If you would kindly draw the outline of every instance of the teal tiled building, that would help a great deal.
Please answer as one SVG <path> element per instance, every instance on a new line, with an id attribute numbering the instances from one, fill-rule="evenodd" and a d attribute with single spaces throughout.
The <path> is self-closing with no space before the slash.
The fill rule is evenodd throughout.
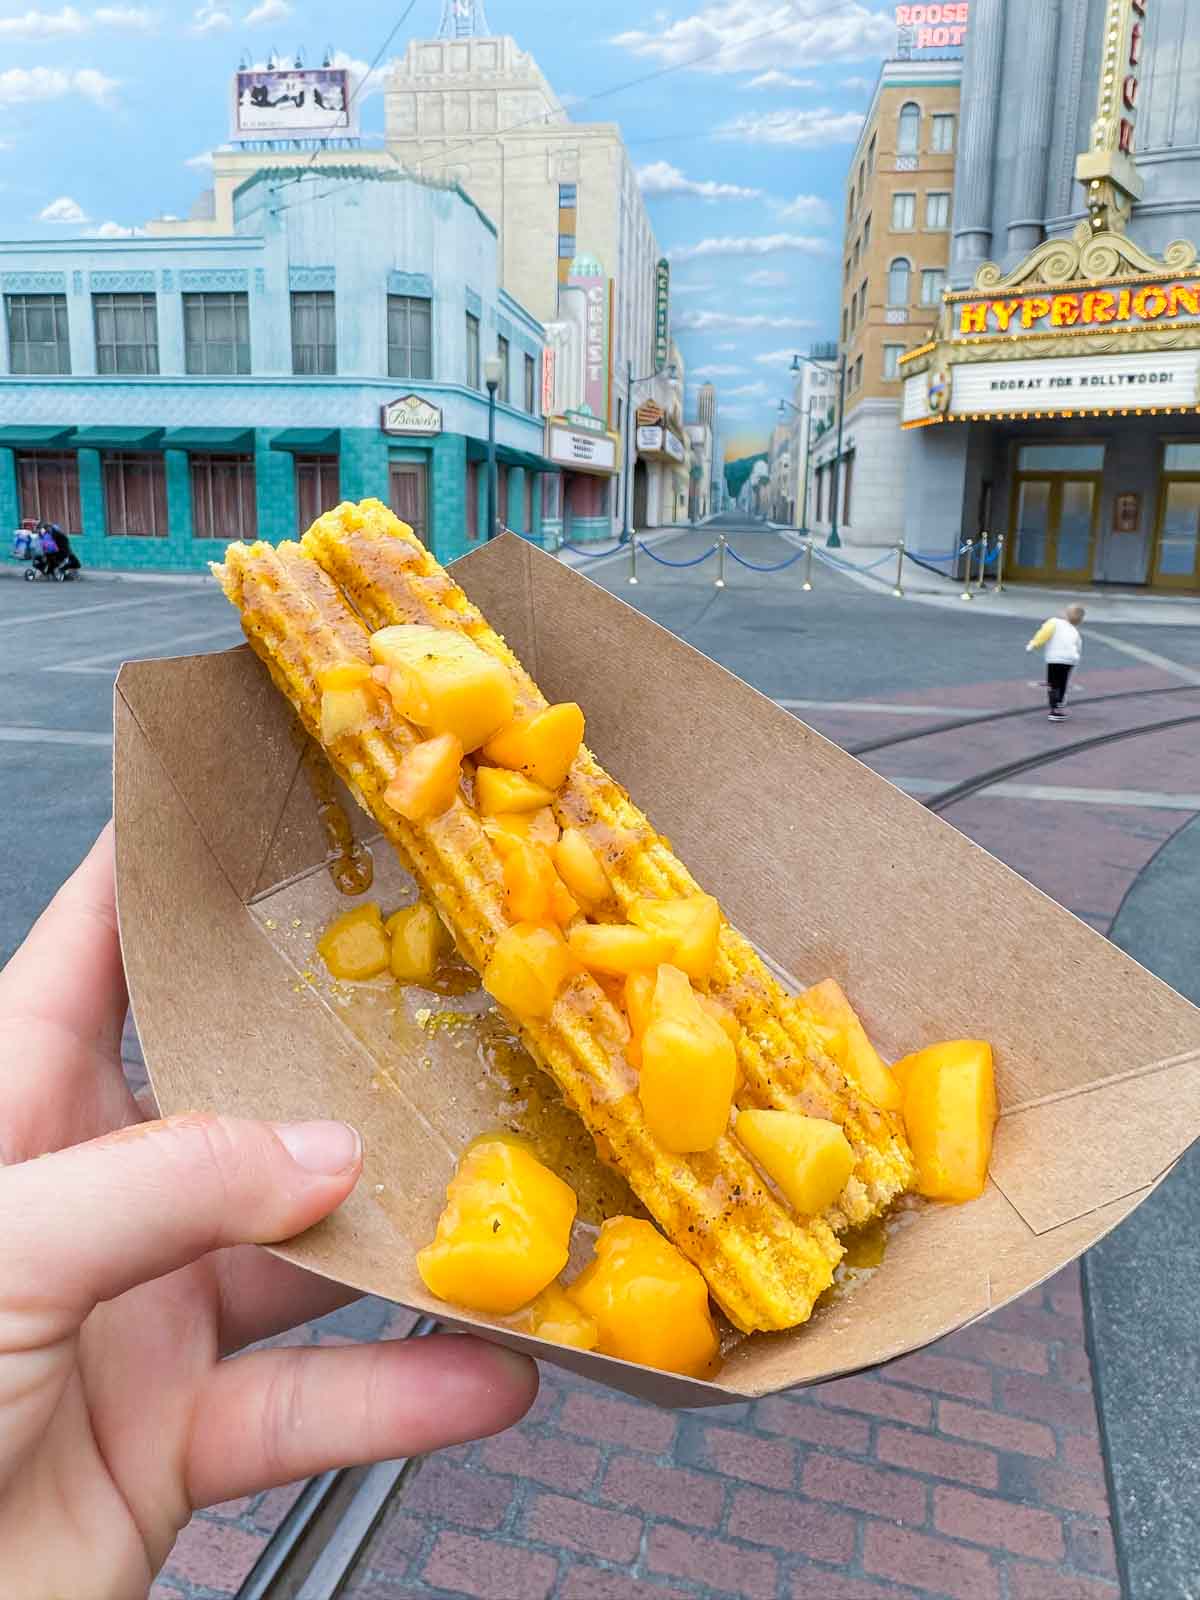
<path id="1" fill-rule="evenodd" d="M 543 327 L 497 285 L 497 232 L 459 188 L 430 183 L 388 166 L 261 169 L 236 192 L 233 235 L 0 243 L 0 530 L 42 516 L 69 529 L 85 565 L 187 571 L 219 555 L 229 538 L 289 538 L 337 500 L 376 495 L 412 524 L 442 561 L 463 553 L 486 532 L 487 357 L 502 358 L 497 410 L 500 519 L 516 531 L 548 544 L 562 531 L 560 471 L 543 456 Z"/>

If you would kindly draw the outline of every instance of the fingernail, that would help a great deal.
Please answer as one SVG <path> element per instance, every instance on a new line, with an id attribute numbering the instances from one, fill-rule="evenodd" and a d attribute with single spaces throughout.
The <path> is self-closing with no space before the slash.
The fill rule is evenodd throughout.
<path id="1" fill-rule="evenodd" d="M 340 1121 L 310 1121 L 275 1125 L 274 1131 L 296 1164 L 307 1172 L 324 1176 L 338 1176 L 357 1164 L 361 1156 L 362 1144 L 360 1136 L 355 1129 Z"/>

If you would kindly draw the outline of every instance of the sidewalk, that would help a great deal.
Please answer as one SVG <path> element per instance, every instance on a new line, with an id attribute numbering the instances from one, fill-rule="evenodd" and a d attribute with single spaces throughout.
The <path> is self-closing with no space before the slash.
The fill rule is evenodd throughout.
<path id="1" fill-rule="evenodd" d="M 1008 584 L 997 595 L 993 571 L 989 569 L 983 590 L 976 593 L 973 581 L 971 602 L 964 601 L 965 582 L 949 576 L 943 577 L 906 556 L 903 568 L 903 599 L 929 605 L 958 608 L 968 603 L 985 606 L 991 614 L 1040 619 L 1074 601 L 1086 605 L 1089 623 L 1130 623 L 1180 626 L 1200 623 L 1200 597 L 1167 595 L 1134 588 L 1092 584 L 1062 588 L 1024 583 Z M 850 580 L 875 590 L 893 590 L 896 573 L 895 547 L 843 545 L 840 549 L 828 551 L 821 535 L 814 536 L 814 555 L 826 568 L 843 572 Z M 797 530 L 771 524 L 771 529 L 792 544 L 803 545 L 808 538 Z"/>

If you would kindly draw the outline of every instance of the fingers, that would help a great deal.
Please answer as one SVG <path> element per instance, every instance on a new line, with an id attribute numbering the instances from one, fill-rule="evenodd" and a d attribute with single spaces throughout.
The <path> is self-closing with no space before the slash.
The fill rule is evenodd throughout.
<path id="1" fill-rule="evenodd" d="M 193 1505 L 204 1506 L 331 1469 L 419 1454 L 497 1432 L 517 1421 L 534 1401 L 537 1385 L 536 1367 L 530 1359 L 461 1335 L 443 1335 L 424 1339 L 333 1349 L 303 1349 L 255 1353 L 219 1364 L 196 1398 L 187 1479 Z"/>
<path id="2" fill-rule="evenodd" d="M 362 1170 L 359 1135 L 342 1123 L 326 1122 L 279 1125 L 194 1115 L 129 1127 L 99 1140 L 0 1171 L 0 1309 L 10 1313 L 0 1323 L 6 1331 L 19 1321 L 26 1339 L 60 1337 L 79 1324 L 94 1306 L 229 1244 L 278 1242 L 307 1228 L 341 1204 Z"/>
<path id="3" fill-rule="evenodd" d="M 361 1297 L 357 1292 L 251 1246 L 224 1252 L 218 1259 L 220 1302 L 219 1339 L 222 1354 L 227 1354 L 327 1315 Z"/>

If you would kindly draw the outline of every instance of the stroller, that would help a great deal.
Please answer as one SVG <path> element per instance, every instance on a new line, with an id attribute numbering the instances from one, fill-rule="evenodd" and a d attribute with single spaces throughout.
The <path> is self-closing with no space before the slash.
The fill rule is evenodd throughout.
<path id="1" fill-rule="evenodd" d="M 37 581 L 41 579 L 63 582 L 74 578 L 81 567 L 78 557 L 74 554 L 68 537 L 58 525 L 40 522 L 35 533 L 35 549 L 24 575 L 26 581 Z"/>

